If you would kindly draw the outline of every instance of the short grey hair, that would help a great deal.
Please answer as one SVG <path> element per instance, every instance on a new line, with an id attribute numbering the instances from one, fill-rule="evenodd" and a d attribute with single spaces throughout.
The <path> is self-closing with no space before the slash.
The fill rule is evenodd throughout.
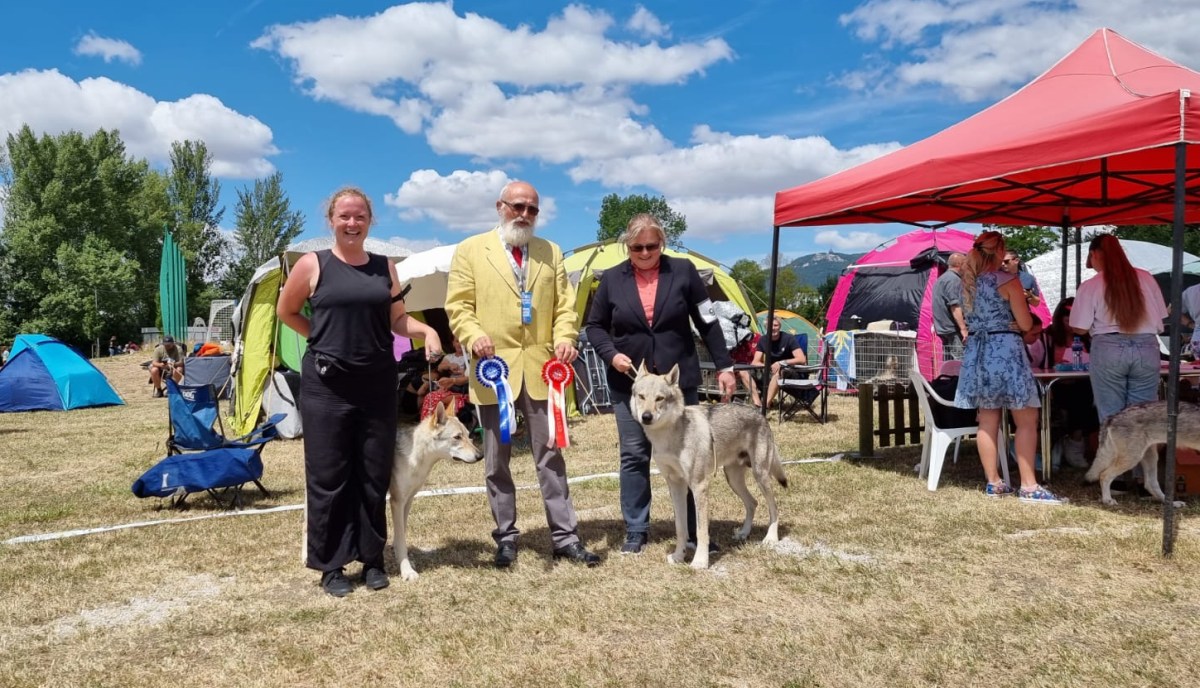
<path id="1" fill-rule="evenodd" d="M 654 231 L 657 235 L 661 245 L 664 249 L 667 244 L 667 236 L 660 222 L 654 215 L 647 213 L 641 213 L 631 218 L 625 230 L 618 239 L 628 248 L 636 237 L 645 231 Z"/>

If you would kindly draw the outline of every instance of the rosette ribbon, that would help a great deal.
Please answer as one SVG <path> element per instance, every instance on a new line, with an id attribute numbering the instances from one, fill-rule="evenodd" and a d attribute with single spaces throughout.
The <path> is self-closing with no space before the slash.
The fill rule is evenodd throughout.
<path id="1" fill-rule="evenodd" d="M 566 388 L 573 382 L 574 374 L 572 367 L 556 359 L 551 359 L 543 366 L 542 377 L 549 387 L 549 391 L 547 399 L 547 412 L 549 437 L 547 446 L 563 448 L 569 447 L 569 439 L 566 418 Z"/>
<path id="2" fill-rule="evenodd" d="M 508 381 L 509 369 L 506 363 L 500 357 L 492 357 L 478 361 L 475 371 L 476 376 L 480 383 L 491 390 L 496 394 L 498 403 L 500 432 L 500 439 L 503 444 L 510 444 L 512 435 L 516 430 L 516 421 L 513 391 Z"/>

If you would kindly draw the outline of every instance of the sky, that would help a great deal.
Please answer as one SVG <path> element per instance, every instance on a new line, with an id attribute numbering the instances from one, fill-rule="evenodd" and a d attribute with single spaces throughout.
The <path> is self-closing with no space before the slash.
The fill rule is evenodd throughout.
<path id="1" fill-rule="evenodd" d="M 118 129 L 130 154 L 165 170 L 172 140 L 204 140 L 211 154 L 226 211 L 221 227 L 234 228 L 237 191 L 278 170 L 293 207 L 307 217 L 303 239 L 325 235 L 324 200 L 346 184 L 362 188 L 374 203 L 373 236 L 419 250 L 460 240 L 495 225 L 497 196 L 507 181 L 528 180 L 541 194 L 538 233 L 569 249 L 595 240 L 600 201 L 608 193 L 661 195 L 688 220 L 684 245 L 729 265 L 741 258 L 763 259 L 770 254 L 774 194 L 912 144 L 987 107 L 1046 70 L 1098 28 L 1106 27 L 1192 69 L 1200 69 L 1200 1 L 1167 0 L 1139 3 L 1104 0 L 745 0 L 722 3 L 676 0 L 574 4 L 536 0 L 394 4 L 368 1 L 243 0 L 197 3 L 53 1 L 8 6 L 0 62 L 0 137 L 29 124 L 37 133 Z M 780 252 L 791 257 L 819 251 L 861 252 L 910 229 L 896 224 L 784 229 Z"/>

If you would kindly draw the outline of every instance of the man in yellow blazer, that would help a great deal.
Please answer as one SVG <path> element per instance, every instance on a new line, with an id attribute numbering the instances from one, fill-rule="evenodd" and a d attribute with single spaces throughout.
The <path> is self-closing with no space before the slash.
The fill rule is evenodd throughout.
<path id="1" fill-rule="evenodd" d="M 577 517 L 570 499 L 565 466 L 561 450 L 548 446 L 547 384 L 542 379 L 542 367 L 553 357 L 569 365 L 575 358 L 578 327 L 573 290 L 566 276 L 560 247 L 534 235 L 540 200 L 534 187 L 518 180 L 505 186 L 495 204 L 500 223 L 493 229 L 462 241 L 455 252 L 448 281 L 446 311 L 456 337 L 472 354 L 473 363 L 496 355 L 507 363 L 515 408 L 523 414 L 528 429 L 553 547 L 553 558 L 594 566 L 600 563 L 599 557 L 585 549 L 577 535 Z M 494 562 L 500 569 L 513 565 L 517 559 L 516 495 L 510 469 L 511 445 L 500 442 L 500 414 L 495 393 L 481 384 L 470 370 L 470 398 L 478 406 L 485 433 L 485 480 L 489 502 L 497 526 L 492 535 L 498 546 Z"/>

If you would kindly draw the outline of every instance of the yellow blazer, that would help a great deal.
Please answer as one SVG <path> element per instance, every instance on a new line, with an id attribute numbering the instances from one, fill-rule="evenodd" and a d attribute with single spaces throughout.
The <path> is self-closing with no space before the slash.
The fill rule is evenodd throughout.
<path id="1" fill-rule="evenodd" d="M 521 301 L 515 276 L 499 234 L 495 229 L 463 240 L 455 251 L 448 280 L 446 311 L 453 331 L 466 351 L 470 352 L 475 341 L 486 334 L 491 338 L 498 356 L 510 367 L 509 382 L 516 396 L 526 387 L 531 399 L 546 400 L 549 391 L 541 376 L 542 367 L 554 354 L 554 346 L 564 342 L 575 345 L 578 334 L 578 316 L 574 310 L 575 294 L 565 272 L 561 250 L 557 245 L 544 239 L 533 237 L 528 248 L 527 289 L 532 291 L 532 321 L 528 326 L 521 323 Z M 469 373 L 471 402 L 478 404 L 497 404 L 494 392 L 479 383 L 472 370 L 477 361 L 473 360 Z"/>

